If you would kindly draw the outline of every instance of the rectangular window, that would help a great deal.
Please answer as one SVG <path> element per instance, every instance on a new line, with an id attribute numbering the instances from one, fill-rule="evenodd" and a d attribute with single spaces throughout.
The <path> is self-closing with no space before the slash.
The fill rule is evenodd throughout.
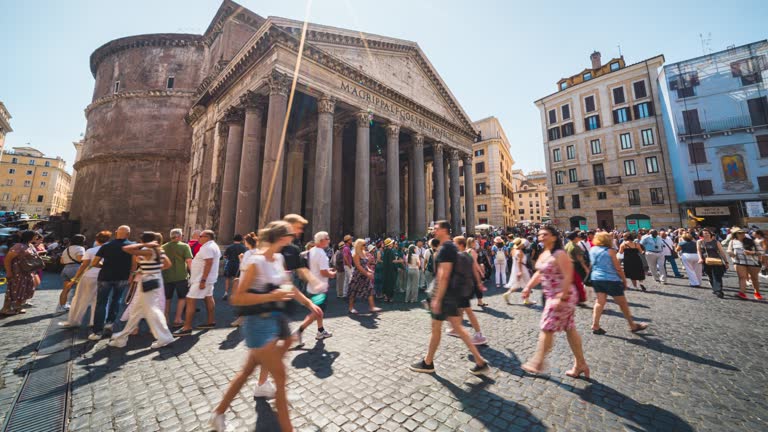
<path id="1" fill-rule="evenodd" d="M 640 193 L 639 189 L 630 189 L 632 190 L 628 190 L 628 197 L 629 205 L 632 206 L 637 206 L 641 205 L 640 197 Z"/>
<path id="2" fill-rule="evenodd" d="M 120 81 L 116 81 L 114 84 L 113 90 L 113 94 L 117 94 L 119 92 L 120 88 Z"/>
<path id="3" fill-rule="evenodd" d="M 556 140 L 560 138 L 560 128 L 556 127 L 548 129 L 548 139 L 551 141 Z"/>
<path id="4" fill-rule="evenodd" d="M 460 185 L 460 196 L 463 197 L 464 195 L 464 186 L 462 185 Z"/>
<path id="5" fill-rule="evenodd" d="M 594 96 L 589 96 L 584 99 L 585 103 L 585 108 L 587 113 L 593 112 L 596 110 L 595 105 L 595 101 Z"/>
<path id="6" fill-rule="evenodd" d="M 768 135 L 761 135 L 756 137 L 760 158 L 767 158 L 768 156 Z"/>
<path id="7" fill-rule="evenodd" d="M 663 188 L 650 188 L 651 203 L 654 205 L 664 204 L 664 199 Z"/>
<path id="8" fill-rule="evenodd" d="M 613 113 L 614 124 L 618 124 L 630 121 L 631 119 L 630 112 L 628 108 L 619 108 L 621 109 L 614 110 Z"/>
<path id="9" fill-rule="evenodd" d="M 641 131 L 642 146 L 649 146 L 654 144 L 653 130 L 651 129 L 645 129 Z"/>
<path id="10" fill-rule="evenodd" d="M 583 81 L 587 81 L 592 79 L 592 75 L 591 72 L 588 72 L 583 74 Z"/>
<path id="11" fill-rule="evenodd" d="M 10 194 L 8 193 L 4 193 L 2 197 L 2 200 L 5 201 L 9 201 L 10 199 Z"/>
<path id="12" fill-rule="evenodd" d="M 521 214 L 521 215 L 525 213 L 525 209 L 524 208 L 520 208 L 519 210 L 519 214 Z"/>
<path id="13" fill-rule="evenodd" d="M 619 70 L 620 66 L 620 65 L 618 62 L 614 62 L 610 64 L 610 71 L 615 71 Z"/>
<path id="14" fill-rule="evenodd" d="M 48 176 L 48 172 L 47 171 L 43 171 L 42 174 L 43 177 L 47 177 Z"/>
<path id="15" fill-rule="evenodd" d="M 26 173 L 26 175 L 33 175 L 33 171 L 31 170 L 27 170 Z"/>
<path id="16" fill-rule="evenodd" d="M 18 163 L 18 159 L 14 157 L 15 158 L 12 158 L 11 162 L 12 164 L 16 164 Z"/>
<path id="17" fill-rule="evenodd" d="M 31 185 L 31 181 L 29 180 L 25 180 L 24 183 L 24 187 L 30 187 Z"/>
<path id="18" fill-rule="evenodd" d="M 734 62 L 730 64 L 733 77 L 740 77 L 742 86 L 760 83 L 762 82 L 762 71 L 768 68 L 768 62 L 764 55 L 760 55 Z"/>
<path id="19" fill-rule="evenodd" d="M 645 103 L 638 104 L 633 106 L 634 114 L 635 119 L 641 119 L 650 117 L 654 115 L 653 103 L 649 102 L 643 102 Z"/>
<path id="20" fill-rule="evenodd" d="M 768 124 L 768 96 L 759 97 L 747 100 L 750 115 L 752 122 L 752 126 L 760 126 Z"/>
<path id="21" fill-rule="evenodd" d="M 590 130 L 594 130 L 600 128 L 599 115 L 594 115 L 589 117 L 585 118 L 585 129 L 589 131 Z"/>
<path id="22" fill-rule="evenodd" d="M 646 166 L 647 173 L 651 174 L 652 173 L 658 173 L 659 171 L 657 157 L 653 156 L 654 157 L 647 157 L 645 158 Z"/>
<path id="23" fill-rule="evenodd" d="M 557 185 L 560 185 L 564 183 L 563 173 L 565 173 L 562 171 L 556 171 L 555 174 L 555 181 Z"/>
<path id="24" fill-rule="evenodd" d="M 605 185 L 606 181 L 605 178 L 605 174 L 603 164 L 594 164 L 593 167 L 593 172 L 594 184 L 597 185 Z"/>
<path id="25" fill-rule="evenodd" d="M 44 196 L 42 195 L 38 195 L 37 198 L 37 202 L 43 202 Z"/>
<path id="26" fill-rule="evenodd" d="M 464 167 L 462 164 L 459 168 L 459 175 L 460 177 L 464 175 Z"/>
<path id="27" fill-rule="evenodd" d="M 555 124 L 557 121 L 557 114 L 555 109 L 551 109 L 548 113 L 549 119 L 549 124 Z"/>
<path id="28" fill-rule="evenodd" d="M 688 146 L 690 161 L 691 164 L 703 164 L 707 163 L 707 158 L 703 142 L 689 142 Z"/>
<path id="29" fill-rule="evenodd" d="M 590 141 L 591 151 L 593 155 L 600 154 L 601 154 L 601 144 L 599 139 L 595 139 Z"/>
<path id="30" fill-rule="evenodd" d="M 624 93 L 624 88 L 622 87 L 619 87 L 612 89 L 614 102 L 615 105 L 621 104 L 626 102 L 625 96 Z"/>
<path id="31" fill-rule="evenodd" d="M 620 134 L 620 137 L 621 149 L 631 149 L 632 147 L 631 134 L 629 133 Z"/>
<path id="32" fill-rule="evenodd" d="M 563 210 L 561 209 L 565 209 L 565 197 L 563 196 L 559 196 L 557 197 L 558 203 L 558 209 Z"/>
<path id="33" fill-rule="evenodd" d="M 607 193 L 605 192 L 597 192 L 597 199 L 600 200 L 606 200 L 607 198 Z"/>
<path id="34" fill-rule="evenodd" d="M 562 137 L 567 137 L 573 135 L 574 133 L 573 123 L 567 123 L 563 125 L 562 126 Z"/>
<path id="35" fill-rule="evenodd" d="M 566 147 L 566 151 L 567 159 L 570 160 L 575 159 L 575 149 L 574 145 L 570 145 Z"/>
<path id="36" fill-rule="evenodd" d="M 553 161 L 555 162 L 559 162 L 562 160 L 561 157 L 561 151 L 558 147 L 557 149 L 553 149 Z"/>
<path id="37" fill-rule="evenodd" d="M 45 181 L 41 181 L 40 183 L 40 187 L 45 187 L 47 183 Z"/>
<path id="38" fill-rule="evenodd" d="M 759 189 L 760 192 L 768 192 L 768 176 L 759 176 L 757 177 Z"/>
<path id="39" fill-rule="evenodd" d="M 695 194 L 705 196 L 712 195 L 713 193 L 712 183 L 711 180 L 695 180 L 694 183 L 694 188 Z"/>
<path id="40" fill-rule="evenodd" d="M 639 99 L 647 97 L 647 93 L 645 83 L 645 81 L 640 81 L 633 83 L 633 87 L 635 95 L 635 99 Z"/>
<path id="41" fill-rule="evenodd" d="M 476 157 L 479 157 L 484 155 L 484 149 L 480 149 L 476 150 L 474 154 L 475 154 Z"/>
<path id="42" fill-rule="evenodd" d="M 573 196 L 572 194 L 572 207 L 573 209 L 577 209 L 580 208 L 580 198 L 578 194 L 574 194 Z"/>
<path id="43" fill-rule="evenodd" d="M 479 204 L 477 207 L 478 212 L 486 212 L 487 210 L 487 205 L 485 204 Z"/>
<path id="44" fill-rule="evenodd" d="M 476 184 L 476 195 L 483 195 L 487 193 L 487 190 L 486 183 L 482 182 Z"/>
<path id="45" fill-rule="evenodd" d="M 6 185 L 8 186 L 12 186 L 14 184 L 14 180 L 12 179 L 6 179 Z"/>
<path id="46" fill-rule="evenodd" d="M 9 174 L 15 174 L 16 170 L 12 168 L 10 169 L 9 170 Z"/>
<path id="47" fill-rule="evenodd" d="M 624 161 L 624 167 L 625 175 L 628 176 L 632 176 L 636 175 L 636 170 L 635 161 L 633 160 L 628 160 Z"/>
<path id="48" fill-rule="evenodd" d="M 475 164 L 475 170 L 476 174 L 481 174 L 485 172 L 484 162 L 479 162 Z"/>
<path id="49" fill-rule="evenodd" d="M 686 110 L 682 111 L 684 129 L 683 134 L 698 134 L 702 132 L 701 128 L 697 109 L 690 110 Z"/>
<path id="50" fill-rule="evenodd" d="M 567 105 L 563 105 L 561 108 L 562 119 L 565 120 L 570 119 L 570 106 L 566 104 Z"/>
<path id="51" fill-rule="evenodd" d="M 30 165 L 35 165 L 35 161 L 34 159 L 30 159 L 28 163 Z"/>
<path id="52" fill-rule="evenodd" d="M 574 168 L 570 168 L 568 172 L 569 176 L 569 181 L 570 183 L 574 183 L 578 181 L 577 172 L 578 171 Z"/>
<path id="53" fill-rule="evenodd" d="M 167 78 L 167 89 L 173 89 L 174 87 L 175 81 L 175 77 L 173 76 L 171 76 Z"/>
<path id="54" fill-rule="evenodd" d="M 698 72 L 688 72 L 680 75 L 670 77 L 668 84 L 671 91 L 677 91 L 678 99 L 695 96 L 695 87 L 699 85 Z"/>
<path id="55" fill-rule="evenodd" d="M 46 167 L 50 167 L 51 165 L 50 161 L 45 161 L 44 166 Z"/>
<path id="56" fill-rule="evenodd" d="M 567 86 L 567 82 L 562 82 L 560 85 L 560 90 L 562 90 L 566 89 L 568 85 Z"/>

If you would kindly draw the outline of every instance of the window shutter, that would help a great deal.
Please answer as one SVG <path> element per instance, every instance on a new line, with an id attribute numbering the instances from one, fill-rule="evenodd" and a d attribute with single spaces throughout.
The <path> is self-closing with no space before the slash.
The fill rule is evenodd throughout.
<path id="1" fill-rule="evenodd" d="M 633 118 L 631 110 L 627 109 L 626 108 L 627 120 L 627 121 L 631 121 Z M 638 116 L 633 117 L 636 118 L 640 116 Z"/>
<path id="2" fill-rule="evenodd" d="M 654 103 L 651 101 L 648 102 L 648 112 L 650 116 L 655 116 Z"/>
<path id="3" fill-rule="evenodd" d="M 596 122 L 596 127 L 599 128 L 601 127 L 600 122 L 599 114 L 595 116 Z"/>
<path id="4" fill-rule="evenodd" d="M 589 118 L 585 118 L 584 121 L 584 126 L 585 130 L 590 130 L 589 127 Z"/>
<path id="5" fill-rule="evenodd" d="M 614 124 L 618 124 L 619 122 L 618 114 L 618 110 L 614 110 L 613 113 L 613 120 Z"/>
<path id="6" fill-rule="evenodd" d="M 634 117 L 636 118 L 640 117 L 639 112 L 639 105 L 634 105 L 633 107 Z"/>

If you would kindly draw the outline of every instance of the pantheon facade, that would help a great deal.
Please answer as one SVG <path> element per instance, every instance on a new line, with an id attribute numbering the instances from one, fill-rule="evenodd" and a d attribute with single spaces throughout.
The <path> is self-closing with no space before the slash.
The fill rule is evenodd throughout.
<path id="1" fill-rule="evenodd" d="M 72 214 L 90 232 L 126 223 L 139 229 L 164 230 L 182 225 L 188 234 L 195 229 L 214 228 L 224 244 L 236 233 L 245 233 L 289 213 L 299 213 L 311 220 L 307 232 L 328 231 L 336 238 L 348 232 L 361 237 L 378 234 L 421 236 L 432 220 L 447 218 L 459 233 L 463 226 L 460 196 L 464 196 L 466 220 L 474 221 L 472 168 L 472 145 L 477 135 L 467 115 L 416 43 L 309 23 L 302 45 L 303 22 L 275 17 L 264 18 L 231 1 L 224 1 L 204 35 L 168 34 L 136 36 L 115 40 L 95 50 L 90 65 L 97 82 L 93 102 L 86 110 L 88 124 L 73 197 Z M 433 173 L 433 211 L 427 215 L 426 172 Z"/>

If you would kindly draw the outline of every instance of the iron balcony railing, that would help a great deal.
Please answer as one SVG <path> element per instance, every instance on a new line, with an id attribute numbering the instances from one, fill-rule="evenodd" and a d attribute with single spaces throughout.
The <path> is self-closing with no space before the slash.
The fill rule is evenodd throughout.
<path id="1" fill-rule="evenodd" d="M 699 125 L 688 126 L 684 124 L 679 128 L 678 133 L 679 136 L 707 134 L 750 128 L 754 126 L 752 119 L 749 115 L 742 115 L 710 120 L 701 121 Z M 758 122 L 762 124 L 767 122 Z M 756 126 L 765 126 L 764 124 Z"/>

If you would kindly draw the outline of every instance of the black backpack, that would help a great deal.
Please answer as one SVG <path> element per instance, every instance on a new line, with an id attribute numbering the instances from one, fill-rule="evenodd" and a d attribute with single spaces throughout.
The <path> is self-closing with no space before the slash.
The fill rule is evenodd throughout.
<path id="1" fill-rule="evenodd" d="M 453 293 L 462 298 L 470 298 L 473 294 L 476 281 L 474 274 L 474 260 L 470 254 L 466 252 L 459 252 L 457 256 L 457 260 L 453 268 L 451 278 L 453 290 Z"/>
<path id="2" fill-rule="evenodd" d="M 434 258 L 436 253 L 434 250 L 430 250 L 430 255 L 427 262 L 425 270 L 433 274 L 435 274 L 434 263 Z"/>

